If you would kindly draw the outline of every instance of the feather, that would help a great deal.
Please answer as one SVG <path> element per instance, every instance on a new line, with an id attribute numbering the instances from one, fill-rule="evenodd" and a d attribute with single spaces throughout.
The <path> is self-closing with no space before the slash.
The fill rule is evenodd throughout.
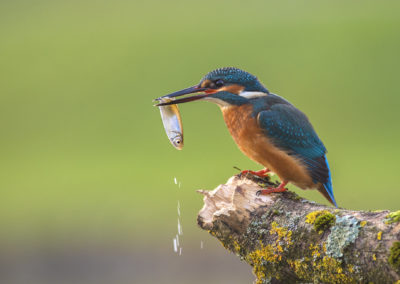
<path id="1" fill-rule="evenodd" d="M 304 163 L 307 168 L 315 184 L 320 183 L 324 186 L 319 191 L 324 190 L 323 195 L 332 203 L 337 206 L 333 195 L 332 184 L 329 166 L 325 155 L 326 149 L 322 142 L 317 135 L 314 129 L 305 115 L 285 100 L 281 104 L 277 98 L 273 98 L 274 103 L 268 105 L 268 99 L 265 100 L 269 108 L 263 108 L 264 110 L 260 111 L 257 116 L 259 125 L 265 132 L 275 146 L 284 151 L 289 155 L 294 156 Z"/>

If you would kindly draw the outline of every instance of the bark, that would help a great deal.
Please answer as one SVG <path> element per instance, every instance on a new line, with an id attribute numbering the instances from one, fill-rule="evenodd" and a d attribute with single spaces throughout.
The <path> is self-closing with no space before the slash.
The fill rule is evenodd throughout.
<path id="1" fill-rule="evenodd" d="M 256 278 L 255 283 L 369 283 L 400 283 L 400 211 L 392 213 L 388 211 L 355 211 L 324 206 L 301 198 L 292 192 L 276 193 L 265 196 L 258 196 L 257 191 L 268 186 L 276 186 L 267 179 L 260 179 L 253 176 L 242 177 L 234 176 L 224 184 L 211 191 L 199 190 L 204 196 L 204 206 L 198 214 L 198 225 L 219 239 L 223 246 L 251 265 Z"/>

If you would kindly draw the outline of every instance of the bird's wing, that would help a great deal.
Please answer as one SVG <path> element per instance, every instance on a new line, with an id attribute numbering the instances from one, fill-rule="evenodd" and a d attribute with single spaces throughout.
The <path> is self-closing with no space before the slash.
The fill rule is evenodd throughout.
<path id="1" fill-rule="evenodd" d="M 324 184 L 330 180 L 330 174 L 328 165 L 325 157 L 326 149 L 314 130 L 307 117 L 300 111 L 293 106 L 288 104 L 274 104 L 267 110 L 260 111 L 257 117 L 260 127 L 265 130 L 266 134 L 272 141 L 275 146 L 291 155 L 295 156 L 303 161 L 309 170 L 314 182 L 320 182 Z"/>

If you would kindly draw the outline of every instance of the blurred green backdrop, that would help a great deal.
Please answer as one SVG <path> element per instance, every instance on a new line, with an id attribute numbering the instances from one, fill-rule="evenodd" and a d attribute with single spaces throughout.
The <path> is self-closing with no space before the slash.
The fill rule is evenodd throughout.
<path id="1" fill-rule="evenodd" d="M 200 240 L 208 240 L 210 250 L 203 256 L 225 254 L 217 243 L 196 227 L 196 214 L 203 204 L 195 189 L 212 189 L 237 172 L 233 166 L 245 169 L 260 169 L 237 149 L 224 124 L 218 107 L 205 101 L 180 106 L 186 137 L 183 151 L 176 151 L 168 142 L 157 109 L 152 106 L 152 98 L 196 84 L 204 74 L 218 67 L 235 66 L 256 74 L 269 90 L 285 97 L 307 114 L 329 151 L 328 157 L 333 174 L 334 191 L 339 206 L 352 209 L 399 209 L 400 190 L 396 176 L 400 157 L 399 110 L 400 22 L 398 1 L 200 1 L 43 1 L 1 1 L 0 6 L 0 193 L 0 236 L 3 247 L 51 244 L 56 247 L 68 247 L 73 244 L 114 243 L 132 248 L 133 253 L 144 248 L 168 255 L 172 250 L 172 238 L 176 235 L 177 201 L 181 202 L 182 220 L 186 247 L 193 258 L 198 257 Z M 319 202 L 325 202 L 317 192 L 296 190 L 303 196 Z M 183 280 L 171 276 L 164 281 L 176 283 Z M 174 177 L 183 184 L 180 189 L 174 183 Z"/>

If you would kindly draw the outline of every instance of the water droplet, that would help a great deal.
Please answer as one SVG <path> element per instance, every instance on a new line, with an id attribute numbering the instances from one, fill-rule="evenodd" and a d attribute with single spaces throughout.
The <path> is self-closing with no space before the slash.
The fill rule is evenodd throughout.
<path id="1" fill-rule="evenodd" d="M 178 219 L 178 234 L 181 235 L 183 234 L 182 229 L 179 218 Z"/>
<path id="2" fill-rule="evenodd" d="M 174 237 L 173 242 L 173 244 L 174 252 L 178 252 L 177 241 Z"/>

